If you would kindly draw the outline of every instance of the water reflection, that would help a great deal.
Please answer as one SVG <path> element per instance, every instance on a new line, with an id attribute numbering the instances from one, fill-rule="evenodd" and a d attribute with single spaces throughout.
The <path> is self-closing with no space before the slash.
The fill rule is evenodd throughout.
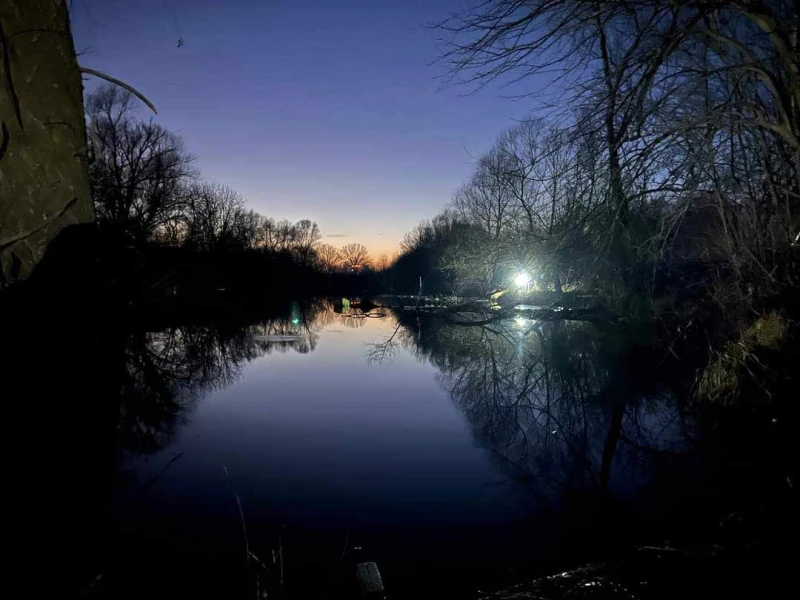
<path id="1" fill-rule="evenodd" d="M 401 347 L 434 364 L 439 371 L 439 380 L 468 421 L 477 442 L 491 452 L 502 471 L 515 482 L 522 485 L 542 504 L 552 505 L 575 493 L 627 496 L 652 480 L 653 471 L 685 451 L 691 437 L 691 423 L 684 419 L 674 394 L 660 384 L 651 359 L 640 355 L 623 336 L 580 322 L 541 322 L 519 319 L 482 326 L 468 326 L 402 316 L 395 335 L 370 349 L 370 359 L 388 361 Z"/>
<path id="2" fill-rule="evenodd" d="M 638 521 L 613 512 L 625 501 L 634 506 L 636 496 L 659 497 L 658 482 L 682 460 L 693 432 L 672 390 L 661 384 L 652 359 L 616 333 L 581 323 L 516 320 L 480 326 L 461 325 L 389 312 L 383 308 L 320 302 L 305 306 L 296 305 L 280 316 L 245 325 L 218 323 L 177 327 L 126 338 L 125 375 L 118 427 L 120 450 L 133 459 L 123 467 L 129 486 L 118 480 L 118 505 L 130 530 L 139 531 L 135 506 L 144 501 L 176 529 L 208 530 L 234 504 L 231 488 L 240 491 L 249 529 L 262 528 L 250 543 L 264 545 L 282 523 L 291 522 L 293 535 L 304 527 L 314 531 L 295 552 L 298 569 L 303 560 L 329 560 L 308 555 L 330 529 L 338 547 L 350 533 L 366 540 L 390 565 L 413 559 L 437 569 L 435 559 L 462 551 L 452 540 L 491 524 L 492 532 L 465 550 L 478 556 L 469 568 L 503 569 L 530 556 L 572 556 L 610 538 L 623 540 Z M 259 361 L 233 393 L 215 395 L 181 428 L 202 396 L 238 382 L 248 363 L 267 354 L 304 355 Z M 149 463 L 134 457 L 154 454 L 175 442 L 180 428 L 188 434 Z M 144 521 L 154 537 L 162 535 L 158 519 Z M 203 518 L 197 521 L 174 507 L 188 505 Z M 428 531 L 431 526 L 454 526 L 448 534 Z M 215 544 L 230 547 L 224 535 Z M 321 524 L 318 533 L 309 523 Z"/>
<path id="3" fill-rule="evenodd" d="M 316 348 L 320 330 L 341 318 L 327 301 L 294 306 L 280 316 L 246 324 L 210 322 L 198 325 L 184 325 L 155 332 L 140 332 L 129 335 L 125 341 L 122 380 L 120 386 L 120 407 L 117 431 L 119 449 L 137 454 L 151 455 L 174 441 L 176 429 L 199 399 L 209 392 L 226 388 L 238 380 L 245 364 L 263 355 L 292 352 L 307 354 Z"/>
<path id="4" fill-rule="evenodd" d="M 579 322 L 541 322 L 519 319 L 481 326 L 467 326 L 395 314 L 397 325 L 390 336 L 368 348 L 365 357 L 368 362 L 388 364 L 402 350 L 436 366 L 439 380 L 469 424 L 476 443 L 490 451 L 500 470 L 511 480 L 524 486 L 540 504 L 553 505 L 573 493 L 596 493 L 626 496 L 651 480 L 653 471 L 684 451 L 691 436 L 691 425 L 682 415 L 674 395 L 660 384 L 651 359 L 641 357 L 621 335 Z M 322 301 L 304 306 L 295 305 L 282 316 L 244 325 L 214 323 L 176 327 L 158 332 L 131 335 L 125 342 L 125 364 L 118 424 L 119 449 L 137 454 L 152 454 L 174 442 L 176 429 L 200 398 L 209 391 L 225 388 L 237 381 L 245 364 L 265 354 L 294 352 L 304 354 L 315 351 L 321 331 L 335 323 L 358 329 L 372 317 L 388 317 L 385 309 Z"/>
<path id="5" fill-rule="evenodd" d="M 98 326 L 87 333 L 78 327 L 68 335 L 19 336 L 6 365 L 25 389 L 14 395 L 27 410 L 14 423 L 34 423 L 41 408 L 29 398 L 81 398 L 81 402 L 53 402 L 41 436 L 53 456 L 71 466 L 42 479 L 40 465 L 20 473 L 21 489 L 38 491 L 24 500 L 44 534 L 31 538 L 65 540 L 57 553 L 68 558 L 58 572 L 81 586 L 107 570 L 114 591 L 140 583 L 130 596 L 146 595 L 167 574 L 175 587 L 203 590 L 212 578 L 226 594 L 231 582 L 242 580 L 242 520 L 246 520 L 250 550 L 268 560 L 279 538 L 288 550 L 287 585 L 310 586 L 286 597 L 320 597 L 327 584 L 326 573 L 311 573 L 320 564 L 337 564 L 346 540 L 375 552 L 394 589 L 406 583 L 408 590 L 393 597 L 420 597 L 421 581 L 466 587 L 538 560 L 575 561 L 574 547 L 584 551 L 599 540 L 620 540 L 649 518 L 655 524 L 672 502 L 675 519 L 689 527 L 697 505 L 679 496 L 681 485 L 705 486 L 704 477 L 683 478 L 708 448 L 694 449 L 696 436 L 708 445 L 708 425 L 696 435 L 682 398 L 663 379 L 658 358 L 637 347 L 631 337 L 576 322 L 550 323 L 522 319 L 482 326 L 460 325 L 392 313 L 378 307 L 318 301 L 253 321 L 185 324 L 152 332 Z M 771 455 L 764 434 L 732 439 L 738 463 L 755 465 L 753 449 Z M 614 512 L 620 508 L 645 508 L 637 514 Z M 713 503 L 724 493 L 713 489 L 706 495 Z M 758 497 L 763 487 L 741 484 Z M 720 476 L 706 484 L 723 490 Z M 72 545 L 76 538 L 85 541 L 80 553 Z"/>

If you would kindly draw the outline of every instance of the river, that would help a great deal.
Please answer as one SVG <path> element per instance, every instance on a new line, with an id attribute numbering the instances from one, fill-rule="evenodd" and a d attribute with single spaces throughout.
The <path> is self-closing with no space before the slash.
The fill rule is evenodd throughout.
<path id="1" fill-rule="evenodd" d="M 731 503 L 755 494 L 773 474 L 738 440 L 733 454 L 689 401 L 682 373 L 672 373 L 662 358 L 630 335 L 580 322 L 539 322 L 520 318 L 479 326 L 459 325 L 376 307 L 367 312 L 323 300 L 290 307 L 266 317 L 141 328 L 118 332 L 99 343 L 97 389 L 112 425 L 110 463 L 101 460 L 94 440 L 76 456 L 69 485 L 92 500 L 75 499 L 71 511 L 78 524 L 82 514 L 93 526 L 79 525 L 94 549 L 89 560 L 99 597 L 250 597 L 325 598 L 352 597 L 352 569 L 357 562 L 375 561 L 391 598 L 474 597 L 484 590 L 646 545 L 689 537 L 718 520 Z M 96 475 L 110 468 L 110 478 Z"/>

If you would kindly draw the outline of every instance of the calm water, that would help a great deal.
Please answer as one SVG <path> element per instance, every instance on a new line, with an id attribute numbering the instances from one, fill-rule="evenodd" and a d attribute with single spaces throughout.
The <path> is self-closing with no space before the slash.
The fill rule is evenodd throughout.
<path id="1" fill-rule="evenodd" d="M 209 324 L 134 335 L 125 341 L 126 373 L 122 388 L 111 514 L 113 548 L 118 555 L 114 585 L 132 595 L 150 590 L 245 586 L 235 569 L 249 558 L 266 564 L 259 584 L 287 597 L 334 597 L 339 574 L 351 560 L 376 560 L 392 597 L 424 597 L 458 589 L 468 596 L 479 586 L 511 581 L 516 576 L 630 541 L 686 513 L 685 505 L 714 494 L 705 477 L 710 467 L 697 451 L 695 424 L 680 411 L 674 394 L 653 375 L 652 360 L 634 354 L 612 334 L 584 324 L 511 321 L 487 327 L 469 327 L 418 320 L 375 309 L 371 317 L 321 302 L 306 307 L 294 306 L 281 317 L 244 326 Z"/>

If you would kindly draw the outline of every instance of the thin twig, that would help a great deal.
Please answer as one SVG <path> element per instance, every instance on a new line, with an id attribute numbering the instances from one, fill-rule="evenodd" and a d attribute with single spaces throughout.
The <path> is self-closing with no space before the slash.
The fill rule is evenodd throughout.
<path id="1" fill-rule="evenodd" d="M 172 457 L 160 471 L 160 472 L 151 478 L 146 485 L 142 488 L 142 493 L 146 493 L 163 475 L 172 464 L 178 460 L 183 457 L 184 453 L 180 452 Z"/>
<path id="2" fill-rule="evenodd" d="M 242 526 L 244 540 L 245 542 L 246 558 L 246 562 L 249 566 L 251 553 L 249 547 L 249 543 L 246 529 L 246 525 L 241 502 L 238 494 L 234 491 L 234 495 L 236 499 L 240 518 Z"/>
<path id="3" fill-rule="evenodd" d="M 279 546 L 280 568 L 280 584 L 283 588 L 284 580 L 284 561 L 283 552 L 282 537 L 279 533 Z"/>
<path id="4" fill-rule="evenodd" d="M 246 563 L 249 567 L 251 554 L 249 547 L 249 542 L 246 529 L 246 523 L 240 498 L 234 490 L 231 490 L 236 500 L 245 544 L 245 549 Z M 230 475 L 226 465 L 224 463 L 222 466 L 226 477 Z"/>

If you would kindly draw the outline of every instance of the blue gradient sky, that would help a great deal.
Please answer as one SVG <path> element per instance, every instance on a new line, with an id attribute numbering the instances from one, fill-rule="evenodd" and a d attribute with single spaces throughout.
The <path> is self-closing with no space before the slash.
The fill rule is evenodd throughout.
<path id="1" fill-rule="evenodd" d="M 499 132 L 530 112 L 532 101 L 507 99 L 508 91 L 495 86 L 467 96 L 468 88 L 441 88 L 442 64 L 429 64 L 440 54 L 435 32 L 425 26 L 475 2 L 471 0 L 72 0 L 73 32 L 81 63 L 123 79 L 147 95 L 159 109 L 158 121 L 182 135 L 203 176 L 237 188 L 255 210 L 275 218 L 316 219 L 330 244 L 363 243 L 374 253 L 395 250 L 404 233 L 424 218 L 432 217 L 448 202 L 455 188 L 469 176 L 476 154 L 487 149 Z M 179 34 L 186 44 L 176 49 Z"/>

